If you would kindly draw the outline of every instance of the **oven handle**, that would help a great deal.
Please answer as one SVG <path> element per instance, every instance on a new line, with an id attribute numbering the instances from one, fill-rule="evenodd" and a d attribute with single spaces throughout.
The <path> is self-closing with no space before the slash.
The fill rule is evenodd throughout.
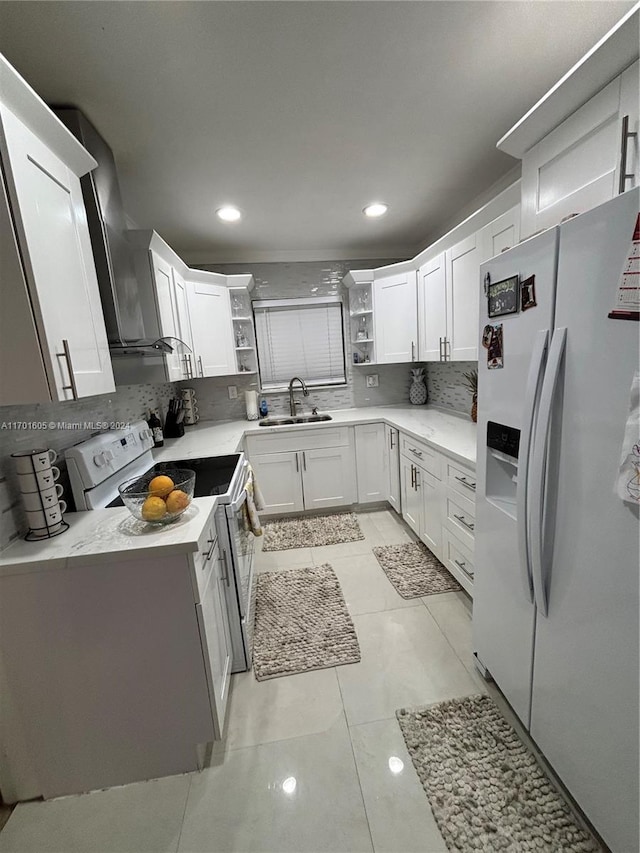
<path id="1" fill-rule="evenodd" d="M 245 488 L 243 486 L 240 496 L 226 507 L 228 517 L 231 517 L 237 514 L 245 503 L 247 499 L 247 493 Z"/>

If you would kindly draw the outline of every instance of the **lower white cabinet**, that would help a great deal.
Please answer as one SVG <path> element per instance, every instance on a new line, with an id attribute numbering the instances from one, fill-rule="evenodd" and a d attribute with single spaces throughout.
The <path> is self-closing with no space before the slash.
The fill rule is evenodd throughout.
<path id="1" fill-rule="evenodd" d="M 400 460 L 402 507 L 402 514 L 405 521 L 414 531 L 420 537 L 422 525 L 422 505 L 420 492 L 416 486 L 416 476 L 417 466 L 405 457 L 401 455 Z"/>
<path id="2" fill-rule="evenodd" d="M 387 500 L 396 512 L 401 513 L 400 465 L 399 438 L 399 433 L 397 429 L 385 424 L 385 443 L 387 462 L 388 481 Z"/>
<path id="3" fill-rule="evenodd" d="M 211 547 L 205 560 L 211 564 L 208 581 L 202 593 L 200 603 L 196 605 L 196 611 L 204 655 L 208 687 L 217 738 L 222 738 L 230 683 L 233 655 L 231 633 L 227 608 L 225 587 L 227 580 L 228 564 L 222 561 L 219 545 L 209 538 L 208 543 Z"/>
<path id="4" fill-rule="evenodd" d="M 292 432 L 285 437 L 290 445 L 296 446 L 297 439 L 304 448 L 294 451 L 256 454 L 251 451 L 252 440 L 248 441 L 250 459 L 264 499 L 264 514 L 269 515 L 309 510 L 316 510 L 353 504 L 357 498 L 355 463 L 352 430 L 344 430 L 349 442 L 340 446 L 323 447 L 321 430 L 316 434 Z M 263 450 L 268 448 L 270 442 L 262 435 L 253 440 Z M 275 435 L 272 440 L 275 448 L 280 445 L 282 436 Z"/>
<path id="5" fill-rule="evenodd" d="M 264 499 L 264 514 L 276 514 L 300 511 L 304 509 L 302 482 L 298 452 L 287 452 L 283 453 L 270 453 L 251 455 L 251 462 Z"/>
<path id="6" fill-rule="evenodd" d="M 427 471 L 420 468 L 416 471 L 417 489 L 421 493 L 422 511 L 422 523 L 420 533 L 421 539 L 434 554 L 441 555 L 442 551 L 442 499 L 441 484 L 439 480 Z"/>
<path id="7" fill-rule="evenodd" d="M 390 428 L 382 423 L 371 423 L 373 424 L 357 425 L 355 430 L 356 459 L 358 487 L 358 503 L 362 504 L 380 502 L 387 500 L 389 491 L 389 460 L 388 453 L 387 432 Z"/>

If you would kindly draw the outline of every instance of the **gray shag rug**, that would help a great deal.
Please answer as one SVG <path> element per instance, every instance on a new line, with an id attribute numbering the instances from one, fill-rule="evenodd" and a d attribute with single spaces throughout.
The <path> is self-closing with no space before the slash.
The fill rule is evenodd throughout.
<path id="1" fill-rule="evenodd" d="M 360 662 L 360 648 L 352 620 L 348 612 L 338 579 L 330 565 L 326 564 L 322 566 L 259 574 L 257 584 L 253 662 L 256 679 L 262 680 L 345 664 Z"/>
<path id="2" fill-rule="evenodd" d="M 551 783 L 544 771 L 488 696 L 472 696 L 417 709 L 400 709 L 396 714 L 410 756 L 430 803 L 436 821 L 449 850 L 464 853 L 487 851 L 575 853 L 599 853 L 601 848 L 592 837 L 577 821 L 562 797 Z"/>
<path id="3" fill-rule="evenodd" d="M 399 594 L 406 599 L 462 589 L 459 584 L 428 548 L 421 543 L 404 544 L 374 547 L 373 552 L 386 575 Z"/>
<path id="4" fill-rule="evenodd" d="M 354 513 L 337 514 L 313 516 L 286 519 L 266 523 L 264 527 L 264 534 L 263 551 L 274 551 L 306 547 L 316 547 L 360 540 L 365 539 Z"/>

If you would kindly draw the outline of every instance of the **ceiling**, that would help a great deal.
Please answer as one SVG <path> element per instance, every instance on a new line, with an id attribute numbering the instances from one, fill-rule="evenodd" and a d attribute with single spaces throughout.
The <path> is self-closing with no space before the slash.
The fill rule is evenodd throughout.
<path id="1" fill-rule="evenodd" d="M 0 2 L 0 50 L 47 102 L 80 106 L 114 149 L 127 214 L 139 228 L 154 228 L 191 263 L 396 257 L 410 257 L 430 242 L 456 214 L 513 168 L 517 161 L 495 149 L 495 142 L 632 6 L 632 2 L 465 2 L 365 2 L 127 2 L 22 2 Z M 217 221 L 214 211 L 226 202 L 238 205 L 244 213 L 241 223 L 230 225 Z M 391 208 L 381 220 L 366 220 L 361 210 L 371 200 L 384 200 Z"/>

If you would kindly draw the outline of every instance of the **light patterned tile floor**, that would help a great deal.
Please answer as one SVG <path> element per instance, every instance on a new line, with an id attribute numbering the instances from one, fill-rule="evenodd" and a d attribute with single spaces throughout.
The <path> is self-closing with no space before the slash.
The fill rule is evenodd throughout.
<path id="1" fill-rule="evenodd" d="M 225 741 L 215 744 L 210 766 L 202 772 L 49 802 L 18 805 L 0 836 L 0 852 L 61 850 L 67 853 L 115 853 L 120 850 L 240 853 L 252 851 L 391 851 L 395 853 L 417 850 L 438 853 L 446 849 L 406 750 L 394 716 L 395 708 L 489 690 L 474 669 L 471 648 L 470 602 L 464 593 L 448 593 L 405 601 L 397 594 L 372 555 L 373 546 L 415 541 L 415 536 L 392 510 L 358 514 L 365 539 L 356 543 L 264 553 L 258 548 L 256 563 L 257 571 L 279 571 L 331 562 L 338 576 L 361 643 L 361 663 L 260 682 L 247 672 L 233 677 Z"/>

